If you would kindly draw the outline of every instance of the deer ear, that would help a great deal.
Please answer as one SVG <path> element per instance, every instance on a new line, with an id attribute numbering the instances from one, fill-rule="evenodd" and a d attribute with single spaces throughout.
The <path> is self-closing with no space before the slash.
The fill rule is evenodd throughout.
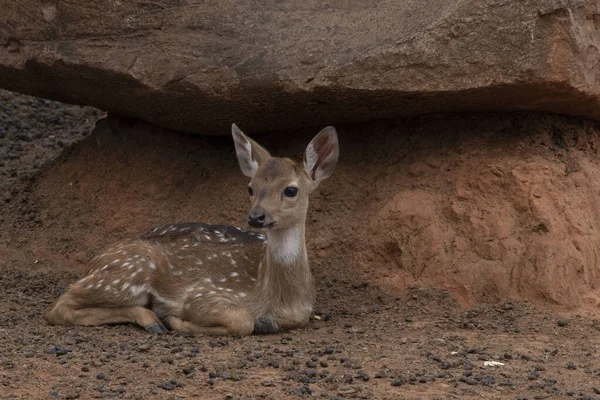
<path id="1" fill-rule="evenodd" d="M 337 134 L 335 128 L 329 126 L 320 131 L 307 147 L 305 154 L 304 163 L 305 170 L 317 186 L 321 180 L 325 179 L 331 175 L 337 162 L 339 154 L 339 148 Z"/>
<path id="2" fill-rule="evenodd" d="M 232 124 L 232 135 L 234 140 L 236 153 L 240 167 L 245 176 L 252 178 L 260 165 L 267 161 L 271 157 L 267 150 L 266 150 L 257 143 L 249 138 L 234 124 Z"/>

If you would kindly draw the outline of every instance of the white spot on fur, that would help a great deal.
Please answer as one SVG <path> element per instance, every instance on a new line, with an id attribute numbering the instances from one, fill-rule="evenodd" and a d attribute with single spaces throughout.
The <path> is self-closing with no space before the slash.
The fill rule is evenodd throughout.
<path id="1" fill-rule="evenodd" d="M 206 278 L 203 280 L 207 283 L 212 283 L 212 279 L 210 278 Z"/>
<path id="2" fill-rule="evenodd" d="M 232 277 L 235 277 L 239 275 L 237 272 L 233 272 L 229 275 Z"/>
<path id="3" fill-rule="evenodd" d="M 129 290 L 132 296 L 133 297 L 137 297 L 143 294 L 146 294 L 148 290 L 148 289 L 147 285 L 143 284 L 145 285 L 133 285 Z"/>
<path id="4" fill-rule="evenodd" d="M 241 292 L 240 291 L 239 296 L 243 298 L 247 297 L 247 294 L 245 292 Z"/>

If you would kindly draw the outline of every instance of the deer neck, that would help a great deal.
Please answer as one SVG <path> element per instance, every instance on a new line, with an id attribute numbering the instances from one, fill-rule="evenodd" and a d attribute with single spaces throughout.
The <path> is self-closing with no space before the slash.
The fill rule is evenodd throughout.
<path id="1" fill-rule="evenodd" d="M 266 259 L 269 272 L 275 273 L 278 270 L 284 271 L 291 268 L 303 268 L 308 269 L 308 263 L 305 240 L 305 231 L 304 224 L 299 224 L 287 229 L 274 231 L 269 231 L 267 234 L 268 241 Z"/>
<path id="2" fill-rule="evenodd" d="M 300 307 L 311 307 L 314 302 L 314 293 L 313 280 L 308 261 L 305 240 L 305 228 L 303 223 L 286 229 L 267 232 L 268 243 L 267 250 L 260 268 L 257 287 L 258 308 L 263 312 L 277 312 L 277 309 L 290 309 Z"/>

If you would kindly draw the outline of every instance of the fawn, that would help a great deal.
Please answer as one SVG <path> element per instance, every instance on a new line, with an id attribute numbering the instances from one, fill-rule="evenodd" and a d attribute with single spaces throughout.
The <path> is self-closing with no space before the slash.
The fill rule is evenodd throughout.
<path id="1" fill-rule="evenodd" d="M 271 157 L 267 150 L 249 138 L 233 123 L 231 130 L 241 171 L 251 179 L 248 190 L 252 206 L 246 223 L 259 233 L 234 227 L 199 223 L 174 224 L 153 228 L 135 238 L 116 243 L 90 261 L 88 274 L 68 288 L 44 315 L 46 321 L 53 325 L 78 325 L 93 326 L 105 324 L 134 323 L 155 334 L 165 333 L 167 329 L 213 335 L 249 335 L 253 333 L 270 333 L 307 326 L 315 300 L 315 288 L 308 261 L 305 240 L 305 223 L 309 196 L 321 181 L 330 176 L 337 162 L 339 151 L 337 135 L 333 127 L 324 128 L 307 146 L 303 164 L 284 158 Z"/>

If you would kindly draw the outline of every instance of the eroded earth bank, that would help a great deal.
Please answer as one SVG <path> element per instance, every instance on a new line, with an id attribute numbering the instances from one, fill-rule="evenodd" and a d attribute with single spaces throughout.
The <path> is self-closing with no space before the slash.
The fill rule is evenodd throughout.
<path id="1" fill-rule="evenodd" d="M 342 154 L 335 174 L 314 193 L 307 223 L 309 252 L 319 291 L 315 316 L 307 329 L 277 335 L 216 339 L 175 333 L 156 338 L 133 326 L 75 328 L 47 326 L 41 317 L 44 308 L 73 280 L 84 273 L 86 261 L 103 246 L 156 224 L 190 221 L 243 224 L 248 208 L 245 178 L 238 169 L 231 138 L 175 134 L 142 122 L 111 116 L 102 119 L 99 111 L 1 92 L 0 169 L 3 191 L 0 204 L 0 398 L 278 398 L 296 397 L 388 399 L 405 398 L 600 398 L 599 255 L 600 123 L 539 113 L 446 114 L 338 127 Z M 274 154 L 300 157 L 315 129 L 283 133 L 256 136 Z M 486 361 L 501 362 L 498 366 L 484 366 Z"/>

